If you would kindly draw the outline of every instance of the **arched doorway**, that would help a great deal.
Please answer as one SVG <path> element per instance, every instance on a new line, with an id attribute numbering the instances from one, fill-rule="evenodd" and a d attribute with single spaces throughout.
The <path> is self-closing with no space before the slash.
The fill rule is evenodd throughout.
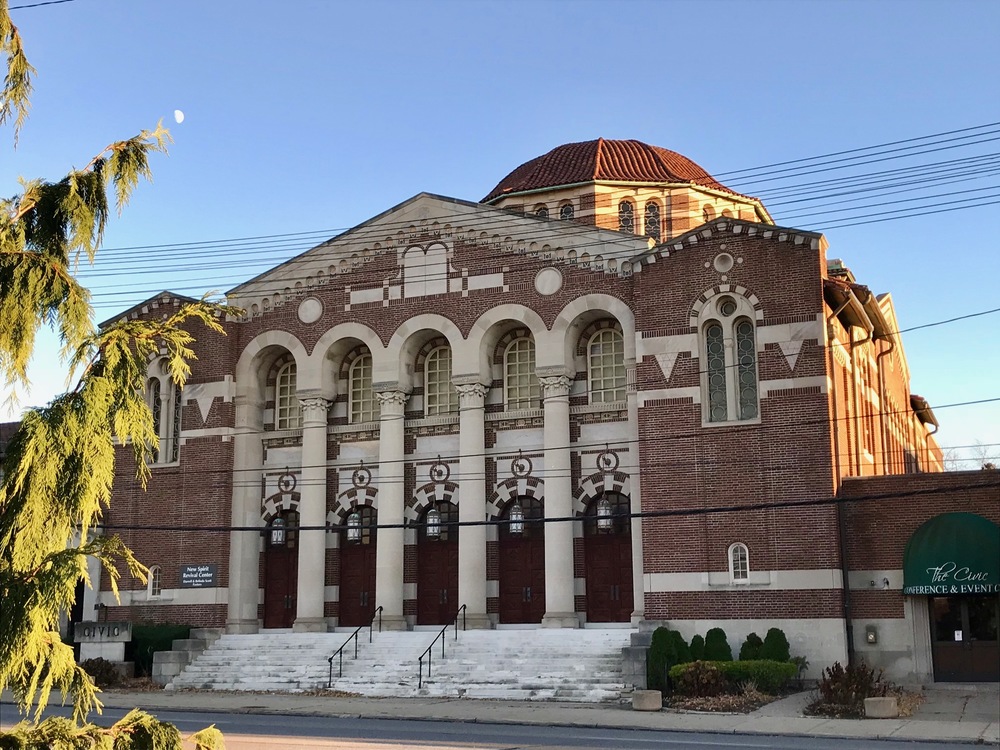
<path id="1" fill-rule="evenodd" d="M 357 506 L 348 516 L 340 537 L 339 625 L 353 627 L 368 624 L 374 612 L 375 606 L 376 562 L 376 510 L 369 506 Z"/>
<path id="2" fill-rule="evenodd" d="M 499 619 L 501 623 L 540 623 L 545 612 L 545 565 L 544 512 L 542 502 L 534 497 L 519 497 L 509 503 L 504 511 L 503 520 L 508 522 L 499 526 Z"/>
<path id="3" fill-rule="evenodd" d="M 632 548 L 630 516 L 630 499 L 621 493 L 605 493 L 591 502 L 587 508 L 584 523 L 584 547 L 588 622 L 629 622 L 634 608 L 632 574 Z"/>
<path id="4" fill-rule="evenodd" d="M 451 622 L 459 606 L 458 595 L 458 542 L 459 530 L 457 526 L 458 518 L 458 506 L 449 502 L 445 501 L 431 504 L 421 518 L 422 525 L 418 533 L 417 555 L 418 559 L 417 604 L 417 625 L 441 625 Z"/>
<path id="5" fill-rule="evenodd" d="M 263 627 L 268 628 L 291 628 L 295 619 L 297 598 L 297 570 L 298 554 L 297 543 L 299 516 L 296 511 L 286 510 L 271 519 L 266 530 L 264 564 L 264 608 Z"/>

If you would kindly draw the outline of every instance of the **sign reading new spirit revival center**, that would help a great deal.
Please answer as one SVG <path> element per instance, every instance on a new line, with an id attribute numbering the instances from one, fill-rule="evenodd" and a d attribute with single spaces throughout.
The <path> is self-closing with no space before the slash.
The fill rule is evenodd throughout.
<path id="1" fill-rule="evenodd" d="M 216 586 L 217 570 L 217 564 L 206 564 L 204 565 L 182 565 L 180 569 L 180 588 L 186 588 L 212 587 Z"/>

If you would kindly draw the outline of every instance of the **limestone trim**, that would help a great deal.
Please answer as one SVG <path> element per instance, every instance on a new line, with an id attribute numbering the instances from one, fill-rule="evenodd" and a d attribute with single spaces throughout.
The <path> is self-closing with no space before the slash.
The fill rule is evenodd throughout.
<path id="1" fill-rule="evenodd" d="M 378 511 L 378 489 L 372 486 L 364 487 L 352 487 L 339 494 L 334 503 L 334 507 L 327 511 L 326 519 L 327 525 L 332 530 L 337 530 L 346 524 L 346 519 L 355 508 L 362 506 L 368 506 Z"/>
<path id="2" fill-rule="evenodd" d="M 459 485 L 450 481 L 444 482 L 430 482 L 418 488 L 411 499 L 406 504 L 404 511 L 404 518 L 411 523 L 416 523 L 427 509 L 436 503 L 447 502 L 457 505 L 459 504 Z"/>
<path id="3" fill-rule="evenodd" d="M 652 593 L 730 591 L 741 591 L 749 588 L 760 587 L 776 591 L 821 590 L 837 590 L 843 588 L 843 572 L 839 569 L 813 569 L 809 570 L 789 570 L 751 571 L 750 580 L 733 583 L 729 571 L 709 571 L 682 573 L 644 573 L 644 589 L 647 594 Z"/>
<path id="4" fill-rule="evenodd" d="M 536 499 L 544 503 L 545 486 L 542 479 L 530 476 L 510 478 L 498 483 L 494 491 L 489 498 L 486 505 L 487 514 L 488 518 L 493 519 L 499 518 L 502 514 L 504 509 L 510 502 L 519 497 L 527 497 Z"/>
<path id="5" fill-rule="evenodd" d="M 612 472 L 596 472 L 584 478 L 573 495 L 573 516 L 585 516 L 588 503 L 604 494 L 612 492 L 627 496 L 631 495 L 630 477 L 627 473 L 616 471 Z"/>
<path id="6" fill-rule="evenodd" d="M 542 390 L 542 396 L 543 400 L 555 397 L 569 396 L 571 380 L 568 376 L 563 375 L 549 376 L 539 375 L 538 379 Z"/>

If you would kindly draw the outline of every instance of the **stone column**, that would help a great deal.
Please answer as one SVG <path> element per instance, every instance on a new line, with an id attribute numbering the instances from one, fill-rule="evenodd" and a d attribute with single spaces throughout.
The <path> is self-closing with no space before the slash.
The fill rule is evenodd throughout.
<path id="1" fill-rule="evenodd" d="M 380 407 L 379 459 L 378 472 L 378 525 L 376 555 L 376 606 L 383 606 L 382 627 L 389 630 L 402 630 L 406 628 L 403 612 L 404 548 L 404 480 L 404 410 L 409 394 L 400 390 L 388 390 L 375 393 Z M 384 528 L 383 524 L 394 524 L 396 528 Z"/>
<path id="2" fill-rule="evenodd" d="M 301 527 L 319 527 L 300 531 L 298 537 L 297 609 L 293 629 L 298 632 L 325 632 L 327 628 L 324 612 L 326 528 L 327 424 L 327 413 L 330 402 L 320 397 L 300 394 L 303 427 L 302 434 L 302 461 L 299 515 Z"/>
<path id="3" fill-rule="evenodd" d="M 460 398 L 460 456 L 458 504 L 460 522 L 483 522 L 486 518 L 485 429 L 484 404 L 488 388 L 479 382 L 456 382 L 455 386 Z M 486 604 L 486 525 L 459 527 L 459 566 L 458 581 L 459 603 L 466 605 L 466 627 L 486 628 L 490 626 Z"/>
<path id="4" fill-rule="evenodd" d="M 626 470 L 630 478 L 630 509 L 633 514 L 641 513 L 641 503 L 640 446 L 635 362 L 627 363 L 626 377 L 627 381 L 627 404 L 630 444 L 628 453 L 629 459 Z M 632 624 L 636 625 L 644 619 L 644 595 L 642 519 L 634 516 L 630 521 L 632 549 L 632 574 L 634 606 L 631 618 Z"/>
<path id="5" fill-rule="evenodd" d="M 542 390 L 544 413 L 544 477 L 545 486 L 544 509 L 546 519 L 571 517 L 572 512 L 572 492 L 569 423 L 569 394 L 571 379 L 564 374 L 550 376 L 539 372 L 539 379 Z M 578 627 L 580 621 L 574 611 L 573 522 L 546 522 L 545 531 L 545 587 L 546 611 L 541 623 L 545 627 Z"/>
<path id="6" fill-rule="evenodd" d="M 260 496 L 260 479 L 263 463 L 262 427 L 261 423 L 262 405 L 237 399 L 233 443 L 233 478 L 231 524 L 235 527 L 261 527 Z M 230 535 L 227 629 L 228 633 L 256 633 L 258 629 L 260 532 L 233 530 Z"/>

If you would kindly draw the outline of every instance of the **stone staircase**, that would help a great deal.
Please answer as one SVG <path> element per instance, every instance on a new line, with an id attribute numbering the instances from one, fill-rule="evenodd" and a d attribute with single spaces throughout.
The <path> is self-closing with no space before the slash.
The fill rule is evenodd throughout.
<path id="1" fill-rule="evenodd" d="M 418 686 L 419 658 L 438 631 L 376 632 L 370 645 L 366 630 L 361 633 L 356 660 L 353 645 L 344 649 L 343 676 L 339 676 L 338 659 L 334 659 L 332 689 L 372 697 L 412 696 L 484 698 L 518 700 L 559 700 L 583 702 L 617 701 L 629 690 L 622 672 L 622 650 L 630 644 L 629 629 L 536 629 L 459 631 L 457 641 L 451 628 L 446 635 L 445 655 L 442 659 L 440 640 L 432 651 L 429 676 L 425 657 L 422 685 Z M 295 692 L 327 687 L 329 672 L 328 658 L 348 639 L 350 633 L 311 633 L 267 632 L 250 635 L 224 635 L 198 656 L 172 681 L 173 688 Z"/>

